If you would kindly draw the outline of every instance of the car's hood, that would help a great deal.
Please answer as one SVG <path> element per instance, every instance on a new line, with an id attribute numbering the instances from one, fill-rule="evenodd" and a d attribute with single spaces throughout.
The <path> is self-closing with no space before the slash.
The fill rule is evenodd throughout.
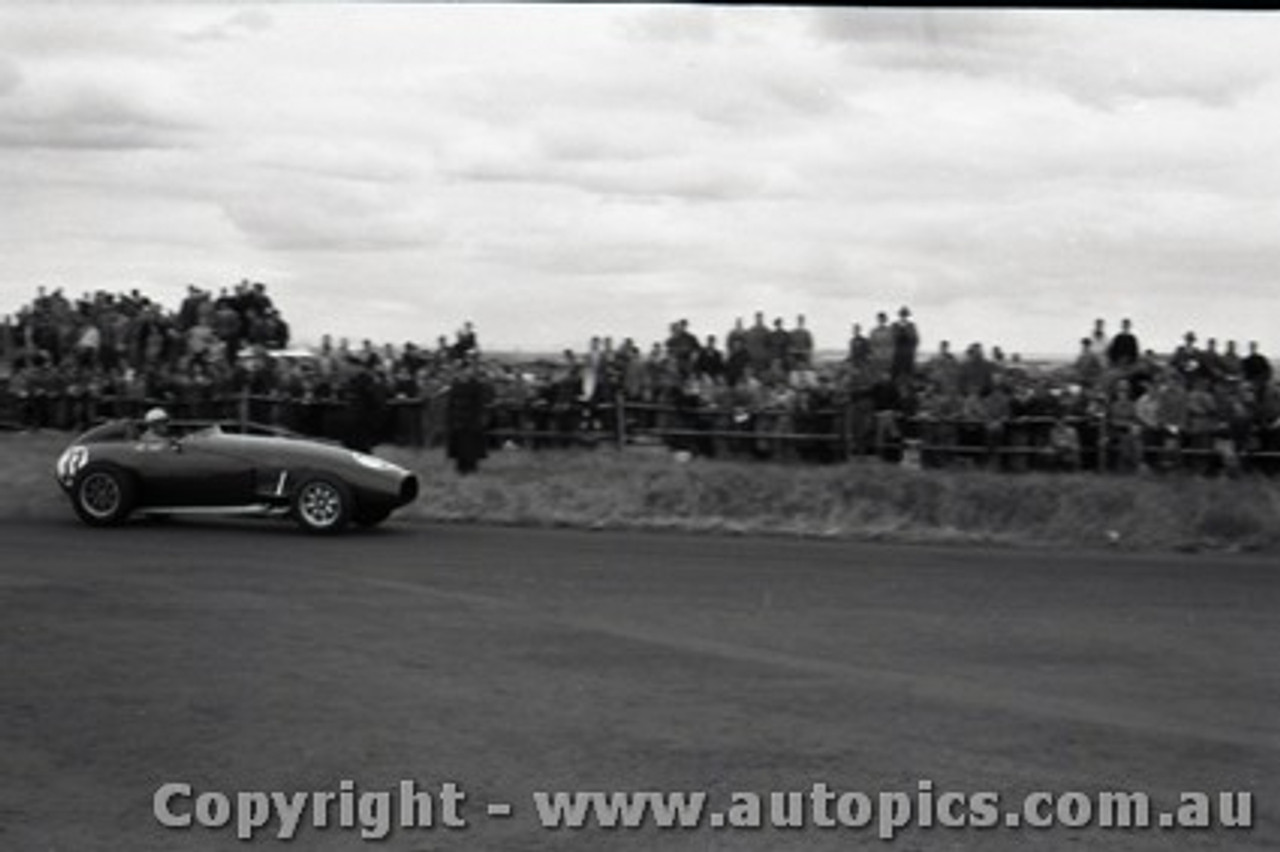
<path id="1" fill-rule="evenodd" d="M 183 445 L 258 461 L 266 459 L 283 464 L 316 464 L 328 467 L 357 466 L 389 473 L 409 474 L 405 468 L 368 454 L 362 453 L 337 445 L 301 438 L 249 435 L 219 432 L 209 434 L 197 433 L 183 439 Z"/>

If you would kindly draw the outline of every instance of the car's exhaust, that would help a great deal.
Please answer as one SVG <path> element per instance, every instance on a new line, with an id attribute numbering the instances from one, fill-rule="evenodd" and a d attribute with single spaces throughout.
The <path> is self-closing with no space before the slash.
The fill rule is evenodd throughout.
<path id="1" fill-rule="evenodd" d="M 405 505 L 415 501 L 419 493 L 419 484 L 417 476 L 412 474 L 405 477 L 401 484 L 400 491 L 400 501 L 401 505 Z"/>

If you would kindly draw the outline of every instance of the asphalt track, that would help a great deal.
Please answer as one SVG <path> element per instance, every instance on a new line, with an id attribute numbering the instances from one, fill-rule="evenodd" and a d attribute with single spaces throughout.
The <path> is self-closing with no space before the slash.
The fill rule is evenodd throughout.
<path id="1" fill-rule="evenodd" d="M 281 523 L 201 521 L 91 531 L 71 519 L 0 523 L 0 850 L 375 849 L 1280 849 L 1279 576 L 1273 562 L 1251 557 L 954 549 L 736 537 L 548 531 L 400 523 L 334 540 L 305 537 Z M 552 831 L 538 827 L 529 798 L 534 790 L 808 791 L 819 781 L 836 791 L 918 791 L 922 778 L 941 791 L 998 791 L 1007 800 L 1030 791 L 1145 790 L 1163 805 L 1184 790 L 1253 791 L 1256 827 L 1250 831 L 909 829 L 887 844 L 872 829 Z M 466 792 L 467 829 L 416 829 L 366 843 L 355 830 L 304 828 L 291 844 L 265 835 L 246 845 L 229 830 L 163 829 L 152 815 L 152 794 L 165 782 L 182 780 L 202 790 L 337 790 L 345 778 L 363 791 L 391 789 L 408 778 L 429 791 L 450 780 Z M 483 802 L 512 803 L 510 818 L 486 818 Z"/>

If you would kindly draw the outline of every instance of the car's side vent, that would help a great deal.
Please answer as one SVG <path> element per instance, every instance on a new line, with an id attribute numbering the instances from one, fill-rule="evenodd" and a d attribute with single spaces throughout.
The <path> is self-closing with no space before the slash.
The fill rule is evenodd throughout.
<path id="1" fill-rule="evenodd" d="M 254 471 L 254 490 L 257 495 L 266 498 L 282 498 L 286 496 L 290 481 L 288 471 L 283 469 L 259 469 Z"/>

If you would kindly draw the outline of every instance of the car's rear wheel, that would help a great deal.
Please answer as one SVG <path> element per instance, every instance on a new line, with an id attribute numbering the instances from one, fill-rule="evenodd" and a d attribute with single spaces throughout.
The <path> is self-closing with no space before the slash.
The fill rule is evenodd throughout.
<path id="1" fill-rule="evenodd" d="M 346 486 L 337 480 L 326 477 L 314 477 L 304 481 L 296 491 L 293 504 L 293 515 L 298 524 L 306 531 L 321 534 L 329 534 L 341 531 L 350 520 L 352 499 Z"/>
<path id="2" fill-rule="evenodd" d="M 73 490 L 72 501 L 76 512 L 85 523 L 95 526 L 109 526 L 123 523 L 133 509 L 135 498 L 134 484 L 132 478 L 122 470 L 102 465 L 92 465 L 85 468 L 78 477 Z"/>

